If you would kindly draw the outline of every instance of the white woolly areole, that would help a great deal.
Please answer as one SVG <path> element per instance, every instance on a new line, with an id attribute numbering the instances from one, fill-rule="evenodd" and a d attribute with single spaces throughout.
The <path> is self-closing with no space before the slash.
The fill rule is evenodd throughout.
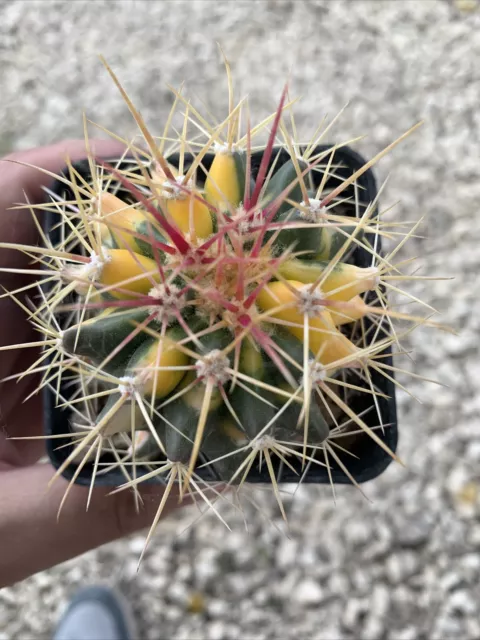
<path id="1" fill-rule="evenodd" d="M 310 378 L 312 383 L 317 384 L 324 381 L 327 377 L 327 373 L 325 367 L 321 363 L 310 360 Z"/>
<path id="2" fill-rule="evenodd" d="M 124 376 L 120 378 L 120 383 L 118 386 L 118 390 L 122 396 L 133 396 L 137 390 L 137 379 L 132 376 Z"/>
<path id="3" fill-rule="evenodd" d="M 112 260 L 111 255 L 104 248 L 101 255 L 92 252 L 88 263 L 78 264 L 65 267 L 62 273 L 62 277 L 67 281 L 79 281 L 76 289 L 79 294 L 88 292 L 88 286 L 80 281 L 87 281 L 93 283 L 97 282 L 100 279 L 104 266 Z"/>
<path id="4" fill-rule="evenodd" d="M 258 225 L 264 222 L 262 212 L 258 211 L 254 212 L 253 217 L 250 213 L 247 217 L 247 212 L 243 206 L 239 206 L 232 217 L 235 221 L 239 220 L 237 227 L 238 232 L 242 234 L 247 234 L 254 228 Z"/>
<path id="5" fill-rule="evenodd" d="M 96 282 L 100 277 L 102 273 L 104 267 L 107 263 L 111 262 L 112 258 L 108 252 L 104 251 L 103 255 L 99 255 L 94 252 L 90 255 L 90 259 L 88 263 L 81 268 L 82 277 L 91 281 Z"/>
<path id="6" fill-rule="evenodd" d="M 327 215 L 327 210 L 325 206 L 321 206 L 321 201 L 317 199 L 310 199 L 308 204 L 303 201 L 301 203 L 301 207 L 304 208 L 299 210 L 300 216 L 310 222 L 317 222 L 323 218 Z"/>
<path id="7" fill-rule="evenodd" d="M 275 438 L 270 435 L 264 435 L 259 438 L 252 441 L 251 446 L 252 449 L 258 451 L 265 449 L 269 449 L 273 448 L 276 444 Z"/>
<path id="8" fill-rule="evenodd" d="M 190 188 L 192 184 L 192 180 L 191 179 L 184 185 L 185 176 L 181 175 L 174 178 L 174 180 L 168 179 L 162 183 L 163 189 L 161 193 L 162 197 L 166 199 L 177 199 L 186 198 L 188 194 L 179 187 Z"/>
<path id="9" fill-rule="evenodd" d="M 179 295 L 180 290 L 177 286 L 173 285 L 166 286 L 161 284 L 152 288 L 149 292 L 149 297 L 157 299 L 159 303 L 149 308 L 149 314 L 156 314 L 156 319 L 160 322 L 166 319 L 171 319 L 172 317 L 176 317 L 185 305 L 185 294 Z"/>
<path id="10" fill-rule="evenodd" d="M 235 149 L 234 145 L 229 146 L 227 143 L 222 143 L 214 142 L 212 146 L 213 148 L 214 153 L 217 154 L 224 155 L 231 154 Z"/>
<path id="11" fill-rule="evenodd" d="M 378 268 L 376 267 L 372 267 L 369 269 L 371 276 L 369 279 L 369 281 L 371 289 L 373 289 L 379 286 L 381 279 L 380 273 Z"/>
<path id="12" fill-rule="evenodd" d="M 316 317 L 324 310 L 325 304 L 325 298 L 323 292 L 317 288 L 312 293 L 310 285 L 306 285 L 298 290 L 299 299 L 297 303 L 297 308 L 302 314 L 306 314 L 310 318 Z"/>
<path id="13" fill-rule="evenodd" d="M 64 331 L 59 331 L 58 336 L 55 343 L 56 346 L 59 351 L 64 351 Z"/>
<path id="14" fill-rule="evenodd" d="M 228 359 L 219 349 L 214 349 L 200 360 L 196 361 L 195 365 L 197 372 L 197 376 L 204 379 L 204 381 L 212 381 L 220 385 L 224 384 L 228 380 L 230 379 L 230 371 L 229 373 L 230 364 Z"/>

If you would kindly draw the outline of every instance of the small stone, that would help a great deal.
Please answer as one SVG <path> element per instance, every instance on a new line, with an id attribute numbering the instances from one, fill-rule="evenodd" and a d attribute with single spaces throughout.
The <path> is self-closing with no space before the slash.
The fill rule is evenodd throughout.
<path id="1" fill-rule="evenodd" d="M 318 553 L 314 547 L 310 546 L 304 546 L 298 554 L 296 562 L 298 563 L 298 565 L 308 569 L 309 568 L 317 568 L 322 565 L 319 561 Z"/>
<path id="2" fill-rule="evenodd" d="M 374 588 L 370 600 L 370 610 L 376 614 L 374 615 L 380 618 L 385 617 L 388 611 L 390 604 L 390 598 L 389 589 L 385 585 L 381 584 L 377 584 Z"/>
<path id="3" fill-rule="evenodd" d="M 466 634 L 468 638 L 480 638 L 480 621 L 474 617 L 473 619 L 471 618 L 466 621 Z"/>
<path id="4" fill-rule="evenodd" d="M 384 624 L 382 620 L 376 615 L 369 615 L 366 620 L 363 627 L 361 637 L 364 640 L 379 640 L 383 637 L 384 633 Z"/>
<path id="5" fill-rule="evenodd" d="M 473 523 L 469 530 L 468 535 L 468 543 L 471 547 L 476 548 L 480 545 L 480 526 Z"/>
<path id="6" fill-rule="evenodd" d="M 277 549 L 276 557 L 277 561 L 277 566 L 282 569 L 287 568 L 295 563 L 298 551 L 298 542 L 284 538 L 280 543 Z"/>
<path id="7" fill-rule="evenodd" d="M 207 608 L 208 612 L 212 617 L 216 618 L 220 618 L 225 617 L 226 612 L 227 612 L 229 607 L 228 603 L 223 600 L 219 599 L 214 599 L 209 601 Z"/>
<path id="8" fill-rule="evenodd" d="M 342 622 L 346 629 L 358 632 L 358 628 L 364 615 L 368 612 L 369 604 L 367 598 L 359 599 L 354 599 L 352 598 L 347 601 L 343 614 Z"/>
<path id="9" fill-rule="evenodd" d="M 469 351 L 471 351 L 475 343 L 475 336 L 470 332 L 466 331 L 458 335 L 449 335 L 444 337 L 442 341 L 442 346 L 447 355 L 453 357 L 459 357 L 464 355 Z"/>
<path id="10" fill-rule="evenodd" d="M 418 513 L 409 517 L 405 517 L 401 525 L 397 526 L 396 535 L 395 537 L 398 544 L 403 547 L 415 548 L 424 544 L 428 541 L 429 535 L 432 529 L 432 521 L 421 512 Z"/>
<path id="11" fill-rule="evenodd" d="M 297 585 L 292 596 L 292 600 L 301 606 L 305 606 L 306 607 L 318 604 L 322 601 L 324 597 L 323 592 L 319 584 L 312 579 L 305 579 Z"/>
<path id="12" fill-rule="evenodd" d="M 473 441 L 468 443 L 466 449 L 465 453 L 466 457 L 473 462 L 480 462 L 480 441 Z"/>
<path id="13" fill-rule="evenodd" d="M 207 549 L 209 548 L 203 550 L 203 552 L 197 556 L 197 560 L 194 567 L 194 572 L 195 578 L 199 585 L 203 586 L 210 582 L 213 577 L 218 573 L 219 569 L 216 560 L 218 556 L 218 553 L 216 549 Z"/>
<path id="14" fill-rule="evenodd" d="M 359 594 L 364 595 L 370 593 L 371 589 L 371 584 L 368 572 L 363 568 L 357 567 L 351 572 L 350 578 L 353 590 Z"/>
<path id="15" fill-rule="evenodd" d="M 287 599 L 293 597 L 296 591 L 297 587 L 296 585 L 299 584 L 299 570 L 294 569 L 286 575 L 284 579 L 277 582 L 273 585 L 272 591 L 275 596 L 281 599 Z"/>
<path id="16" fill-rule="evenodd" d="M 227 582 L 228 586 L 231 590 L 236 596 L 245 596 L 250 590 L 250 584 L 248 579 L 246 575 L 242 574 L 233 574 L 228 577 Z"/>
<path id="17" fill-rule="evenodd" d="M 347 526 L 345 532 L 345 541 L 348 545 L 352 545 L 354 547 L 358 547 L 366 545 L 368 541 L 372 539 L 372 531 L 370 527 L 363 522 L 359 521 L 351 521 Z"/>
<path id="18" fill-rule="evenodd" d="M 208 633 L 207 637 L 211 640 L 225 640 L 226 626 L 224 622 L 220 621 L 215 621 L 209 625 L 208 629 Z"/>
<path id="19" fill-rule="evenodd" d="M 406 580 L 418 570 L 419 566 L 419 561 L 417 556 L 413 551 L 405 551 L 394 553 L 389 556 L 387 560 L 385 569 L 387 578 L 391 584 L 398 584 Z"/>
<path id="20" fill-rule="evenodd" d="M 465 555 L 461 558 L 459 562 L 459 566 L 462 570 L 462 572 L 473 579 L 475 579 L 480 571 L 480 556 L 476 553 L 470 553 Z"/>
<path id="21" fill-rule="evenodd" d="M 165 615 L 167 619 L 173 622 L 183 619 L 185 615 L 185 611 L 183 609 L 176 607 L 172 606 L 168 606 L 165 611 Z"/>
<path id="22" fill-rule="evenodd" d="M 261 607 L 265 605 L 265 604 L 268 600 L 270 596 L 270 593 L 268 589 L 260 589 L 256 590 L 253 596 L 253 601 L 258 605 Z"/>
<path id="23" fill-rule="evenodd" d="M 451 592 L 462 583 L 462 577 L 459 573 L 455 572 L 448 572 L 442 577 L 439 583 L 440 588 L 444 592 Z"/>
<path id="24" fill-rule="evenodd" d="M 453 592 L 448 602 L 448 608 L 452 613 L 463 614 L 473 614 L 477 612 L 477 603 L 475 599 L 465 590 L 458 590 Z"/>
<path id="25" fill-rule="evenodd" d="M 395 640 L 417 640 L 418 636 L 418 630 L 412 626 L 408 626 L 403 629 L 399 630 L 392 631 L 391 637 Z"/>
<path id="26" fill-rule="evenodd" d="M 187 604 L 189 594 L 187 589 L 185 585 L 178 582 L 174 582 L 168 590 L 167 594 L 170 601 L 183 606 Z"/>
<path id="27" fill-rule="evenodd" d="M 461 490 L 462 487 L 468 482 L 469 478 L 467 469 L 463 466 L 454 466 L 448 475 L 445 481 L 445 484 L 448 490 L 453 494 Z"/>
<path id="28" fill-rule="evenodd" d="M 328 591 L 334 594 L 343 595 L 349 593 L 349 581 L 347 577 L 342 573 L 333 573 L 330 577 Z"/>
<path id="29" fill-rule="evenodd" d="M 178 568 L 175 575 L 175 580 L 179 582 L 187 582 L 191 579 L 192 573 L 192 566 L 188 563 L 182 563 Z"/>
<path id="30" fill-rule="evenodd" d="M 315 633 L 315 640 L 339 640 L 342 636 L 342 632 L 338 627 L 334 626 L 329 626 L 325 627 L 321 626 L 323 627 Z"/>
<path id="31" fill-rule="evenodd" d="M 129 542 L 129 547 L 133 554 L 140 556 L 140 555 L 143 551 L 145 546 L 145 537 L 143 536 L 134 536 Z"/>
<path id="32" fill-rule="evenodd" d="M 370 543 L 363 552 L 363 557 L 369 561 L 376 560 L 382 557 L 391 549 L 392 543 L 392 536 L 388 527 L 384 525 L 376 527 L 375 535 L 372 539 Z"/>
<path id="33" fill-rule="evenodd" d="M 436 620 L 435 626 L 432 634 L 432 638 L 444 640 L 446 638 L 465 638 L 462 622 L 455 618 L 443 615 Z"/>

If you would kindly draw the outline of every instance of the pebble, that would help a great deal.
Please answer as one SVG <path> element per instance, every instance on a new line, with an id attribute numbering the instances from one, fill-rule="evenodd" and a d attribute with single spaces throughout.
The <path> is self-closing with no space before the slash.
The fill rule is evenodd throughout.
<path id="1" fill-rule="evenodd" d="M 185 584 L 176 581 L 171 584 L 168 590 L 168 599 L 172 602 L 179 605 L 185 605 L 188 601 L 189 591 Z"/>
<path id="2" fill-rule="evenodd" d="M 227 577 L 226 583 L 228 587 L 233 593 L 236 597 L 241 598 L 246 596 L 250 590 L 250 582 L 246 576 L 242 574 L 233 574 Z"/>
<path id="3" fill-rule="evenodd" d="M 196 558 L 194 566 L 194 574 L 198 584 L 203 586 L 210 582 L 213 577 L 219 572 L 216 563 L 218 556 L 218 551 L 214 548 L 208 548 L 201 549 Z"/>
<path id="4" fill-rule="evenodd" d="M 478 602 L 467 590 L 458 590 L 453 592 L 448 601 L 448 608 L 452 613 L 462 615 L 475 614 L 478 610 Z"/>
<path id="5" fill-rule="evenodd" d="M 386 560 L 385 571 L 387 578 L 391 584 L 398 584 L 405 581 L 417 571 L 419 567 L 419 560 L 417 554 L 411 551 L 406 550 L 406 551 L 397 552 L 390 555 Z"/>
<path id="6" fill-rule="evenodd" d="M 131 550 L 133 554 L 140 556 L 140 555 L 143 551 L 145 546 L 145 537 L 143 536 L 135 536 L 130 539 L 129 544 L 130 550 Z"/>
<path id="7" fill-rule="evenodd" d="M 224 622 L 220 621 L 215 621 L 209 625 L 208 630 L 208 636 L 210 640 L 226 640 L 226 636 L 225 634 L 226 630 L 226 626 Z"/>
<path id="8" fill-rule="evenodd" d="M 380 640 L 384 633 L 385 626 L 383 621 L 380 617 L 375 614 L 372 614 L 367 616 L 366 620 L 362 628 L 362 639 L 367 640 Z"/>
<path id="9" fill-rule="evenodd" d="M 388 587 L 383 584 L 377 584 L 373 589 L 370 599 L 370 610 L 376 614 L 374 615 L 383 618 L 387 616 L 390 603 L 390 591 Z"/>
<path id="10" fill-rule="evenodd" d="M 291 540 L 284 538 L 286 539 L 281 540 L 278 546 L 276 554 L 276 563 L 279 569 L 284 569 L 294 564 L 296 558 L 298 553 L 298 544 L 295 540 Z"/>
<path id="11" fill-rule="evenodd" d="M 432 528 L 432 524 L 427 517 L 426 519 L 422 513 L 421 511 L 409 517 L 405 517 L 402 523 L 396 530 L 395 534 L 396 542 L 399 546 L 404 547 L 416 548 L 424 544 L 428 541 L 429 534 Z"/>
<path id="12" fill-rule="evenodd" d="M 367 614 L 369 607 L 368 598 L 359 599 L 355 598 L 350 598 L 347 602 L 342 614 L 342 622 L 347 630 L 358 631 L 358 629 L 364 616 Z"/>
<path id="13" fill-rule="evenodd" d="M 418 636 L 418 630 L 412 626 L 408 626 L 399 630 L 395 630 L 391 632 L 391 636 L 392 640 L 417 640 Z"/>
<path id="14" fill-rule="evenodd" d="M 349 589 L 349 581 L 346 575 L 342 573 L 336 572 L 330 575 L 328 587 L 328 591 L 333 594 L 340 595 L 348 593 Z"/>
<path id="15" fill-rule="evenodd" d="M 323 590 L 317 582 L 312 579 L 305 579 L 297 585 L 292 596 L 293 601 L 299 605 L 308 607 L 314 605 L 319 604 L 324 598 Z"/>
<path id="16" fill-rule="evenodd" d="M 209 600 L 208 607 L 208 614 L 215 618 L 223 618 L 228 610 L 229 606 L 224 600 L 217 599 Z"/>

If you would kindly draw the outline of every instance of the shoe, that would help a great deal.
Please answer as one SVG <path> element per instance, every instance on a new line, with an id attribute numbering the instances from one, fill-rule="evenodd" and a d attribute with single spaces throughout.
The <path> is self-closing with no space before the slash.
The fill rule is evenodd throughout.
<path id="1" fill-rule="evenodd" d="M 106 587 L 98 586 L 92 586 L 84 589 L 77 593 L 71 601 L 65 613 L 60 621 L 54 634 L 53 640 L 134 640 L 133 620 L 131 616 L 128 604 L 120 594 Z"/>

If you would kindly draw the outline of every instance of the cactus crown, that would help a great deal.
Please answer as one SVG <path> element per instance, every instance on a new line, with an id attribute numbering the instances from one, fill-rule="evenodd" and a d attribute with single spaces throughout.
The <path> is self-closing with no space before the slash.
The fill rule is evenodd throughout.
<path id="1" fill-rule="evenodd" d="M 375 381 L 394 378 L 384 352 L 401 337 L 393 330 L 395 320 L 434 326 L 428 319 L 391 309 L 386 294 L 394 289 L 401 268 L 394 259 L 399 246 L 383 257 L 376 246 L 379 238 L 402 245 L 417 226 L 384 223 L 376 201 L 365 201 L 361 178 L 374 162 L 404 138 L 406 134 L 360 169 L 345 175 L 340 146 L 319 146 L 329 128 L 317 132 L 310 143 L 301 145 L 288 130 L 285 114 L 293 109 L 284 90 L 277 110 L 257 127 L 240 126 L 248 112 L 246 99 L 235 105 L 229 74 L 230 107 L 226 120 L 211 126 L 178 91 L 172 113 L 182 104 L 186 110 L 182 130 L 174 141 L 168 125 L 161 139 L 154 139 L 110 68 L 106 65 L 143 133 L 144 147 L 128 144 L 124 158 L 107 161 L 89 156 L 87 178 L 70 165 L 62 179 L 65 198 L 47 188 L 51 199 L 41 207 L 49 220 L 49 235 L 42 232 L 45 247 L 17 247 L 37 257 L 43 268 L 38 295 L 27 312 L 44 336 L 46 365 L 35 364 L 28 373 L 43 372 L 40 387 L 50 388 L 58 406 L 67 407 L 73 445 L 56 475 L 75 463 L 74 481 L 85 465 L 92 465 L 92 481 L 116 467 L 126 477 L 123 487 L 136 489 L 141 482 L 157 477 L 184 492 L 204 494 L 200 486 L 208 479 L 240 489 L 257 464 L 268 473 L 284 514 L 276 479 L 280 465 L 302 476 L 315 464 L 331 473 L 336 466 L 354 482 L 344 455 L 360 433 L 395 457 L 381 436 L 386 428 L 379 407 L 385 397 Z M 354 397 L 367 396 L 377 416 L 373 423 L 352 409 Z M 265 145 L 255 147 L 256 136 L 269 128 Z"/>

